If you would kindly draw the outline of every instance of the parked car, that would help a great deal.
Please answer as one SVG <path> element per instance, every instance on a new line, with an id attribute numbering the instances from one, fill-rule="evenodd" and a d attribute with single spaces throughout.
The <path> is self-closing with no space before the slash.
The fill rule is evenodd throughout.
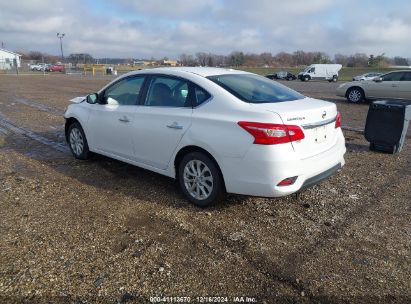
<path id="1" fill-rule="evenodd" d="M 338 72 L 341 70 L 342 66 L 341 64 L 312 64 L 304 69 L 303 71 L 298 74 L 298 78 L 302 81 L 308 81 L 313 79 L 320 80 L 327 80 L 330 82 L 336 82 L 338 79 Z"/>
<path id="2" fill-rule="evenodd" d="M 30 67 L 30 70 L 35 71 L 44 71 L 46 69 L 47 65 L 46 63 L 39 63 L 35 64 L 32 64 L 28 67 Z"/>
<path id="3" fill-rule="evenodd" d="M 265 77 L 273 80 L 276 79 L 286 80 L 288 81 L 297 79 L 297 77 L 291 73 L 287 71 L 280 71 L 275 73 L 266 75 Z"/>
<path id="4" fill-rule="evenodd" d="M 213 68 L 192 67 L 149 69 L 127 73 L 113 81 L 96 93 L 73 99 L 64 114 L 66 139 L 75 158 L 86 159 L 94 152 L 135 165 L 177 179 L 182 192 L 194 204 L 201 207 L 209 206 L 224 197 L 225 192 L 266 197 L 276 197 L 291 194 L 317 183 L 333 174 L 344 165 L 345 142 L 340 126 L 340 116 L 334 103 L 309 98 L 280 84 L 258 75 L 237 70 Z"/>
<path id="5" fill-rule="evenodd" d="M 411 99 L 411 70 L 400 70 L 398 71 L 393 71 L 371 80 L 350 82 L 342 84 L 337 88 L 336 92 L 337 96 L 346 97 L 349 102 L 358 103 L 368 100 L 385 98 L 392 99 Z"/>
<path id="6" fill-rule="evenodd" d="M 64 65 L 54 64 L 56 65 L 53 65 L 49 66 L 47 70 L 50 72 L 64 72 L 65 70 L 65 69 Z"/>
<path id="7" fill-rule="evenodd" d="M 383 73 L 374 72 L 371 72 L 367 73 L 353 77 L 352 80 L 355 81 L 367 80 L 371 80 L 376 77 L 379 76 L 383 75 Z"/>

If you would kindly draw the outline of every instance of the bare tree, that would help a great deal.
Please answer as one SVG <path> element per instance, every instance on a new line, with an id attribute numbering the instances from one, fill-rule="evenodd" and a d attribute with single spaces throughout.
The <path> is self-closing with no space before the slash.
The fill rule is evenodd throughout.
<path id="1" fill-rule="evenodd" d="M 185 54 L 181 54 L 179 58 L 180 59 L 180 63 L 184 66 L 194 66 L 196 65 L 196 61 L 192 55 Z"/>
<path id="2" fill-rule="evenodd" d="M 203 52 L 198 52 L 200 53 L 196 53 L 196 57 L 197 61 L 200 66 L 207 66 L 208 62 L 208 57 L 209 57 L 207 53 Z"/>

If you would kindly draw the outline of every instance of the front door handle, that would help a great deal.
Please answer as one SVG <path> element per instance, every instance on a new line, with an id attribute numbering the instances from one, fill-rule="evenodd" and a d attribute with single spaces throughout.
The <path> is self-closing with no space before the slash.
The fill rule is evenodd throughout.
<path id="1" fill-rule="evenodd" d="M 177 129 L 183 129 L 183 126 L 179 125 L 178 122 L 174 122 L 170 125 L 167 125 L 168 128 Z"/>
<path id="2" fill-rule="evenodd" d="M 125 116 L 121 117 L 123 118 L 119 118 L 119 121 L 127 123 L 131 121 Z"/>
<path id="3" fill-rule="evenodd" d="M 392 84 L 392 87 L 398 87 L 398 85 Z"/>

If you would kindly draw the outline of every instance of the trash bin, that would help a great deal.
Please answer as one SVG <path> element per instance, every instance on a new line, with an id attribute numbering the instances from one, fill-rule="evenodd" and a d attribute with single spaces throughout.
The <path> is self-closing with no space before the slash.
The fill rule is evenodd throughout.
<path id="1" fill-rule="evenodd" d="M 370 150 L 381 151 L 391 153 L 400 152 L 404 144 L 409 122 L 411 118 L 411 101 L 401 100 L 379 100 L 370 104 L 366 121 L 365 129 L 364 133 L 366 140 L 370 142 Z"/>

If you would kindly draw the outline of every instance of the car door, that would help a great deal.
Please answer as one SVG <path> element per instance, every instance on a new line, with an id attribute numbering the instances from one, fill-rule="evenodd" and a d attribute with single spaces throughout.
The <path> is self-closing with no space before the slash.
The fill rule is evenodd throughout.
<path id="1" fill-rule="evenodd" d="M 404 71 L 403 75 L 400 80 L 399 87 L 399 92 L 400 96 L 399 98 L 411 100 L 411 72 L 407 72 L 409 71 L 405 72 Z"/>
<path id="2" fill-rule="evenodd" d="M 133 134 L 132 126 L 134 121 L 137 104 L 139 100 L 145 78 L 144 76 L 133 76 L 122 79 L 105 89 L 99 96 L 99 103 L 92 106 L 88 122 L 89 138 L 88 138 L 91 148 L 97 152 L 130 160 L 134 160 L 134 147 L 132 142 Z"/>
<path id="3" fill-rule="evenodd" d="M 400 98 L 400 92 L 399 90 L 400 80 L 403 74 L 402 72 L 392 72 L 387 74 L 386 74 L 381 77 L 382 81 L 374 81 L 374 80 L 366 82 L 366 96 L 374 98 Z"/>
<path id="4" fill-rule="evenodd" d="M 141 105 L 137 107 L 133 130 L 133 137 L 135 148 L 135 156 L 137 161 L 150 166 L 163 170 L 167 168 L 172 155 L 183 136 L 190 127 L 193 112 L 190 99 L 191 93 L 191 84 L 186 80 L 181 78 L 165 75 L 153 75 L 148 82 L 147 89 L 144 100 Z"/>

